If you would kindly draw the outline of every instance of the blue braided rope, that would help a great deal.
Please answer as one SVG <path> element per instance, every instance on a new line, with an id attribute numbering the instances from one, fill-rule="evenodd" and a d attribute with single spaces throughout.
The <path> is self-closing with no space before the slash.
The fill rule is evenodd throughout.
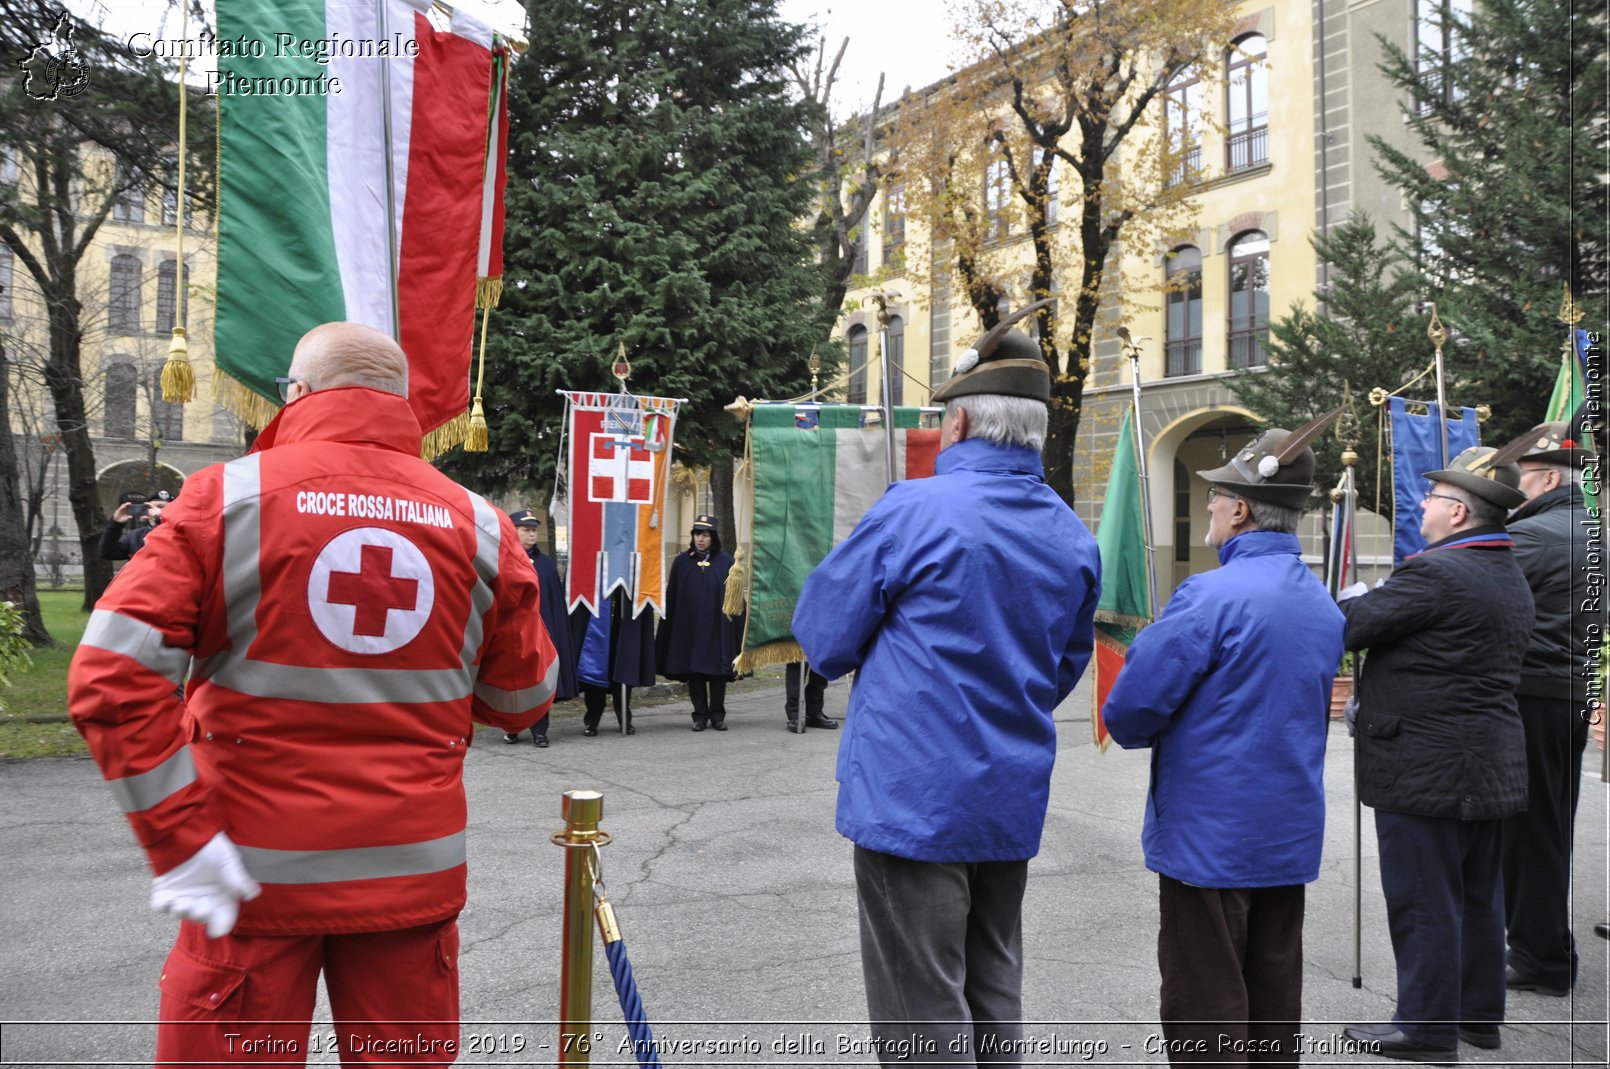
<path id="1" fill-rule="evenodd" d="M 646 1019 L 646 1012 L 635 982 L 623 940 L 605 943 L 605 951 L 638 1064 L 643 1069 L 663 1069 L 654 1045 L 651 1028 Z"/>

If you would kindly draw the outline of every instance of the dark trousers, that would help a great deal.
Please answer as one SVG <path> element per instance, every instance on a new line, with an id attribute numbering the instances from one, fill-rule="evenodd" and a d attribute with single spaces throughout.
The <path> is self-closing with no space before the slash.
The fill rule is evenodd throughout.
<path id="1" fill-rule="evenodd" d="M 693 706 L 692 718 L 695 723 L 723 724 L 726 714 L 724 704 L 727 682 L 726 678 L 691 673 L 688 678 L 688 693 Z"/>
<path id="2" fill-rule="evenodd" d="M 1301 1031 L 1302 939 L 1306 889 L 1301 885 L 1251 889 L 1205 889 L 1160 875 L 1158 959 L 1161 976 L 1161 1019 L 1171 1064 L 1210 1062 L 1222 1065 L 1297 1065 L 1298 1057 L 1294 1036 Z"/>
<path id="3" fill-rule="evenodd" d="M 1021 1051 L 997 1049 L 1021 1040 L 1021 903 L 1026 884 L 1027 862 L 942 863 L 913 861 L 856 846 L 855 856 L 862 962 L 873 1041 L 879 1044 L 881 1066 L 1002 1064 L 1021 1062 Z"/>
<path id="4" fill-rule="evenodd" d="M 1569 989 L 1575 981 L 1578 957 L 1570 919 L 1571 858 L 1582 760 L 1589 730 L 1580 708 L 1569 700 L 1521 695 L 1517 698 L 1525 732 L 1529 790 L 1527 811 L 1504 819 L 1502 868 L 1510 963 L 1520 974 L 1558 989 Z"/>
<path id="5" fill-rule="evenodd" d="M 610 700 L 618 726 L 621 725 L 623 702 L 630 688 L 622 684 L 616 684 L 608 687 L 582 682 L 580 686 L 584 700 L 584 727 L 597 728 L 601 720 L 605 705 L 606 697 Z M 628 701 L 626 711 L 625 724 L 630 727 L 631 715 Z"/>
<path id="6" fill-rule="evenodd" d="M 1381 874 L 1397 971 L 1398 1000 L 1394 1021 L 1410 1039 L 1441 1048 L 1456 1048 L 1458 1024 L 1495 1024 L 1503 1022 L 1505 997 L 1505 941 L 1501 872 L 1502 820 L 1471 821 L 1375 811 Z"/>
<path id="7" fill-rule="evenodd" d="M 823 717 L 824 699 L 827 679 L 814 671 L 809 671 L 805 682 L 804 693 L 806 716 L 807 720 L 814 720 Z M 800 699 L 800 680 L 802 665 L 797 662 L 789 662 L 785 669 L 785 712 L 789 724 L 797 724 Z"/>

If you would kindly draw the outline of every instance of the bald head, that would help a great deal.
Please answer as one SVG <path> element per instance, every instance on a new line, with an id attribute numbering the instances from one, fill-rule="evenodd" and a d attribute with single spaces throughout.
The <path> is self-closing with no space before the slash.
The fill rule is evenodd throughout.
<path id="1" fill-rule="evenodd" d="M 403 350 L 386 334 L 364 324 L 339 322 L 323 324 L 309 331 L 301 338 L 293 355 L 289 376 L 305 386 L 306 392 L 340 387 L 359 386 L 408 397 L 408 364 Z"/>

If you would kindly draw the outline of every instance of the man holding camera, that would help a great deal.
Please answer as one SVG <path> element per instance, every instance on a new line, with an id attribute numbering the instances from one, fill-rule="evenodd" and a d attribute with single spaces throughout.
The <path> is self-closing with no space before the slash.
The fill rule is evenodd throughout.
<path id="1" fill-rule="evenodd" d="M 137 494 L 128 494 L 114 512 L 102 534 L 99 546 L 99 556 L 105 560 L 128 560 L 142 548 L 147 538 L 160 521 L 162 512 L 173 496 L 166 490 L 161 490 L 149 499 Z"/>

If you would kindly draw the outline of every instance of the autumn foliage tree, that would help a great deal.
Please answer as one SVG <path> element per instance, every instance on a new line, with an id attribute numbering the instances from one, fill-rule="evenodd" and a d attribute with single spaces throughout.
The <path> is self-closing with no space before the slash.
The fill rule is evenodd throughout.
<path id="1" fill-rule="evenodd" d="M 1074 454 L 1097 319 L 1120 241 L 1140 246 L 1188 226 L 1194 180 L 1189 139 L 1165 133 L 1163 117 L 1165 90 L 1185 75 L 1211 82 L 1234 29 L 1233 6 L 1224 0 L 1187 4 L 1165 0 L 973 0 L 960 36 L 969 42 L 978 62 L 932 90 L 902 98 L 894 136 L 894 169 L 906 178 L 907 212 L 928 231 L 923 243 L 938 276 L 952 270 L 984 327 L 997 321 L 1001 308 L 1050 297 L 1058 300 L 1035 314 L 1036 332 L 1053 375 L 1049 432 L 1044 454 L 1047 479 L 1067 500 L 1072 498 Z"/>

